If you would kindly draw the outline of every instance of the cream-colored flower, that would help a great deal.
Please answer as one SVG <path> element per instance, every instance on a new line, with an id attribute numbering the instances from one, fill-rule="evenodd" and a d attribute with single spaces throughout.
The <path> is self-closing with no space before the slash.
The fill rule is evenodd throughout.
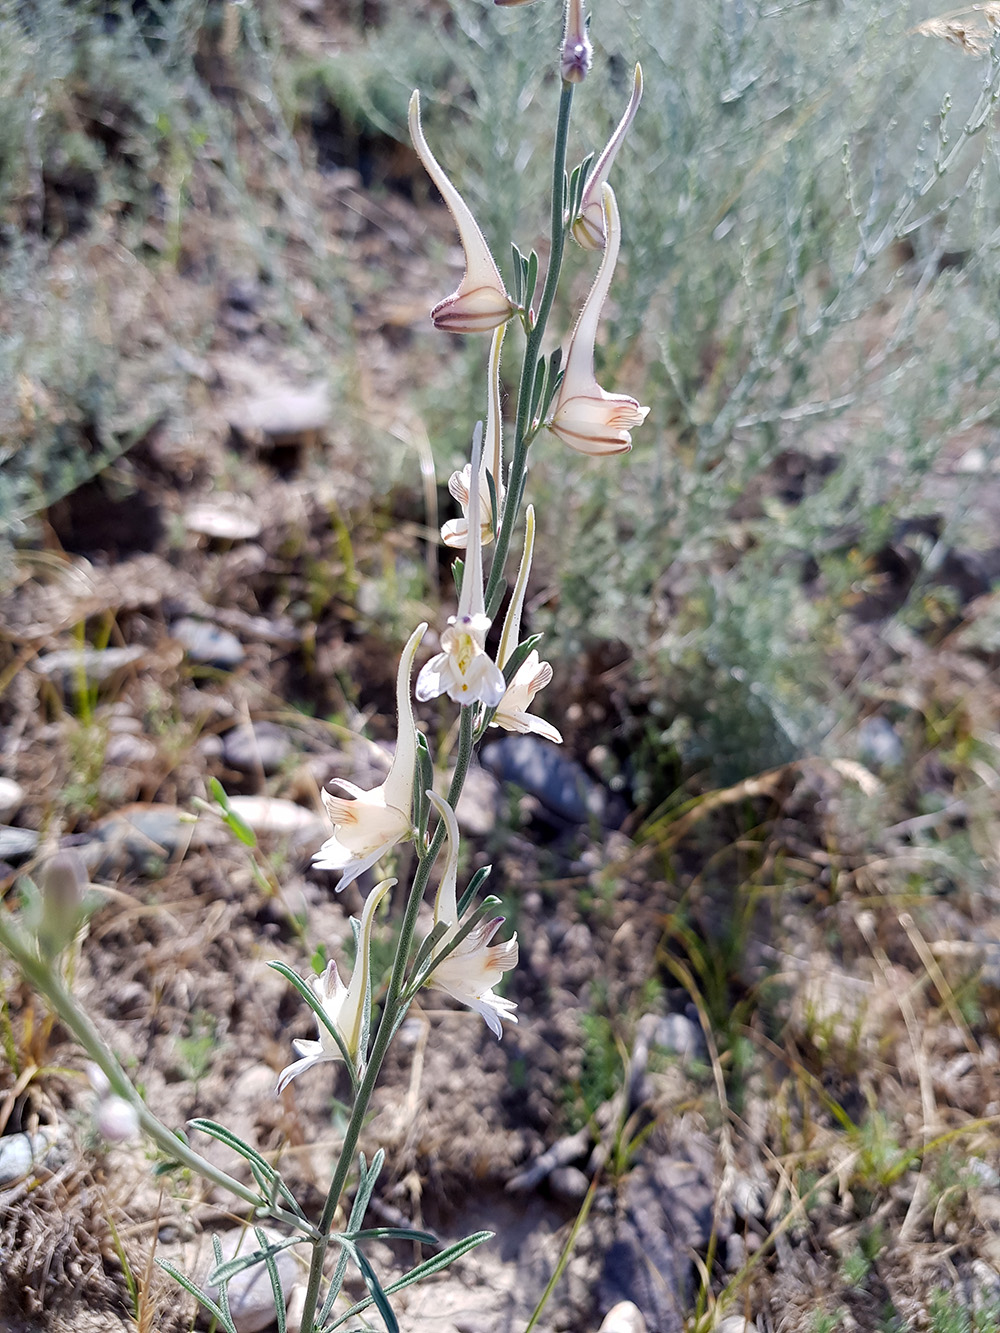
<path id="1" fill-rule="evenodd" d="M 366 1014 L 370 1001 L 370 950 L 372 925 L 375 909 L 396 882 L 392 878 L 377 886 L 365 901 L 357 943 L 355 964 L 349 985 L 342 983 L 335 961 L 331 960 L 322 974 L 311 978 L 309 983 L 331 1025 L 336 1028 L 351 1059 L 357 1064 L 364 1061 L 366 1053 L 360 1049 Z M 292 1044 L 300 1057 L 280 1072 L 275 1094 L 280 1094 L 290 1081 L 315 1064 L 343 1059 L 340 1047 L 326 1025 L 316 1016 L 319 1040 L 294 1039 Z"/>
<path id="2" fill-rule="evenodd" d="M 489 467 L 497 494 L 498 505 L 502 506 L 504 491 L 501 477 L 502 469 L 502 427 L 500 369 L 501 350 L 506 328 L 505 323 L 495 330 L 491 346 L 489 366 L 489 396 L 485 446 L 479 482 L 480 494 L 482 545 L 492 542 L 499 519 L 492 511 L 492 501 L 486 473 Z M 463 517 L 444 524 L 441 530 L 442 541 L 452 548 L 465 549 L 468 538 L 468 511 L 471 487 L 472 463 L 453 473 L 449 480 L 449 491 L 462 507 Z"/>
<path id="3" fill-rule="evenodd" d="M 584 454 L 599 455 L 627 452 L 631 447 L 631 430 L 643 422 L 649 410 L 627 395 L 609 394 L 595 381 L 594 352 L 600 316 L 610 285 L 620 246 L 621 232 L 620 218 L 613 190 L 606 184 L 602 187 L 607 239 L 598 273 L 572 334 L 565 370 L 551 418 L 544 424 L 569 446 Z"/>
<path id="4" fill-rule="evenodd" d="M 409 126 L 412 142 L 419 158 L 441 194 L 457 225 L 466 260 L 466 271 L 462 281 L 454 293 L 437 304 L 430 312 L 435 327 L 457 333 L 487 332 L 505 322 L 515 313 L 516 307 L 506 293 L 501 276 L 484 237 L 469 208 L 432 153 L 422 131 L 418 91 L 413 92 L 409 106 Z"/>
<path id="5" fill-rule="evenodd" d="M 624 114 L 611 138 L 587 177 L 581 200 L 580 213 L 572 222 L 571 233 L 580 246 L 589 250 L 604 250 L 606 240 L 606 229 L 602 188 L 607 183 L 611 168 L 641 101 L 643 86 L 641 66 L 637 64 L 635 68 L 632 94 Z"/>
<path id="6" fill-rule="evenodd" d="M 552 667 L 546 662 L 541 662 L 537 651 L 532 650 L 513 677 L 498 707 L 491 724 L 512 732 L 537 734 L 560 744 L 563 739 L 557 729 L 528 711 L 535 695 L 552 680 Z M 533 553 L 535 522 L 533 505 L 526 508 L 524 547 L 517 579 L 503 628 L 497 661 L 502 670 L 518 645 L 522 612 Z"/>
<path id="7" fill-rule="evenodd" d="M 412 836 L 413 785 L 416 759 L 416 730 L 410 697 L 410 682 L 415 654 L 427 626 L 424 622 L 412 634 L 401 656 L 397 676 L 397 743 L 389 774 L 379 787 L 366 791 L 345 780 L 335 779 L 335 784 L 354 799 L 346 799 L 323 792 L 323 801 L 335 828 L 334 835 L 322 844 L 313 861 L 317 868 L 343 871 L 337 891 L 344 889 L 378 861 L 396 844 Z"/>
<path id="8" fill-rule="evenodd" d="M 491 622 L 485 613 L 481 543 L 480 493 L 476 486 L 470 493 L 468 520 L 470 536 L 457 615 L 449 618 L 448 626 L 441 638 L 441 651 L 427 662 L 418 675 L 415 692 L 418 700 L 425 701 L 445 693 L 456 703 L 467 706 L 479 701 L 493 708 L 500 702 L 506 689 L 503 673 L 486 654 L 485 641 Z M 474 433 L 471 475 L 479 475 L 482 443 L 482 424 L 478 422 Z"/>
<path id="9" fill-rule="evenodd" d="M 454 950 L 435 967 L 427 983 L 444 990 L 460 1003 L 478 1012 L 497 1037 L 502 1037 L 502 1019 L 516 1023 L 515 1003 L 492 993 L 505 972 L 515 967 L 519 956 L 516 934 L 503 944 L 491 945 L 490 941 L 503 922 L 503 916 L 478 923 Z M 449 804 L 429 790 L 428 796 L 446 826 L 448 843 L 447 861 L 435 902 L 434 923 L 444 923 L 448 929 L 436 948 L 445 947 L 460 931 L 457 907 L 457 879 L 459 832 L 456 818 Z"/>

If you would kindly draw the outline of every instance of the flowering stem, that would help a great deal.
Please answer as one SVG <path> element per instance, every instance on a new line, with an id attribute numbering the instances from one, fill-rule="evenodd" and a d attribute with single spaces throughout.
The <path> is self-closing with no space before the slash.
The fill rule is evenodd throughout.
<path id="1" fill-rule="evenodd" d="M 565 175 L 568 135 L 574 84 L 563 81 L 556 130 L 553 162 L 550 257 L 537 316 L 527 335 L 519 387 L 514 447 L 508 494 L 485 593 L 486 613 L 493 618 L 498 608 L 501 580 L 524 489 L 530 425 L 529 417 L 531 393 L 542 342 L 558 284 L 566 236 L 565 209 Z"/>
<path id="2" fill-rule="evenodd" d="M 301 1322 L 302 1333 L 312 1333 L 328 1239 L 381 1067 L 400 1017 L 398 1011 L 419 910 L 431 871 L 445 839 L 445 825 L 440 821 L 426 851 L 420 859 L 410 892 L 397 946 L 392 973 L 378 1028 L 369 1059 L 355 1099 L 338 1161 L 318 1226 L 319 1238 L 314 1244 Z M 462 707 L 456 767 L 449 790 L 449 803 L 454 807 L 462 790 L 474 749 L 474 707 Z"/>
<path id="3" fill-rule="evenodd" d="M 0 908 L 0 941 L 30 985 L 44 997 L 61 1022 L 71 1031 L 90 1058 L 103 1072 L 113 1093 L 128 1103 L 135 1111 L 142 1130 L 168 1156 L 212 1183 L 220 1186 L 258 1210 L 268 1206 L 261 1195 L 221 1170 L 189 1147 L 187 1143 L 152 1114 L 122 1068 L 114 1053 L 88 1016 L 81 1008 L 50 965 L 41 959 L 8 923 Z"/>

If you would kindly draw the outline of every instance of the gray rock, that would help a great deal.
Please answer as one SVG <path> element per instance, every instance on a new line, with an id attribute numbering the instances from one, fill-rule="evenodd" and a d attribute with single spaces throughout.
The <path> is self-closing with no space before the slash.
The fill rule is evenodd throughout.
<path id="1" fill-rule="evenodd" d="M 262 771 L 265 775 L 278 771 L 293 749 L 290 739 L 285 729 L 275 723 L 260 722 L 241 725 L 227 732 L 223 739 L 223 758 L 227 766 L 243 773 L 252 774 Z"/>
<path id="2" fill-rule="evenodd" d="M 7 826 L 0 826 L 0 861 L 16 864 L 28 858 L 36 851 L 39 844 L 39 834 L 32 830 Z"/>
<path id="3" fill-rule="evenodd" d="M 758 1333 L 757 1325 L 743 1316 L 733 1315 L 724 1318 L 717 1326 L 717 1333 Z"/>
<path id="4" fill-rule="evenodd" d="M 17 1133 L 0 1137 L 0 1188 L 7 1188 L 32 1175 L 35 1169 L 43 1163 L 53 1144 L 53 1135 L 43 1132 L 33 1134 Z"/>
<path id="5" fill-rule="evenodd" d="M 77 648 L 58 650 L 36 657 L 31 668 L 68 692 L 80 685 L 103 685 L 130 667 L 134 666 L 147 657 L 147 650 L 140 646 L 114 647 L 101 650 L 86 646 Z"/>
<path id="6" fill-rule="evenodd" d="M 80 849 L 91 876 L 103 876 L 126 869 L 140 873 L 150 873 L 190 846 L 204 846 L 206 839 L 203 821 L 192 821 L 188 813 L 172 805 L 136 803 L 105 816 L 94 827 L 91 842 Z"/>
<path id="7" fill-rule="evenodd" d="M 554 1196 L 562 1201 L 578 1205 L 583 1201 L 589 1189 L 590 1181 L 586 1174 L 577 1167 L 565 1166 L 554 1169 L 549 1175 L 548 1184 Z"/>
<path id="8" fill-rule="evenodd" d="M 231 671 L 243 661 L 245 654 L 239 639 L 232 633 L 210 623 L 190 617 L 182 617 L 171 626 L 171 635 L 181 643 L 191 661 Z"/>
<path id="9" fill-rule="evenodd" d="M 185 526 L 189 531 L 218 540 L 230 542 L 255 539 L 262 532 L 262 524 L 259 518 L 238 496 L 220 496 L 216 499 L 196 503 L 186 510 L 183 517 Z"/>
<path id="10" fill-rule="evenodd" d="M 104 765 L 128 768 L 137 768 L 145 766 L 155 761 L 158 754 L 156 745 L 145 737 L 126 731 L 119 731 L 111 734 L 106 743 L 104 754 Z"/>
<path id="11" fill-rule="evenodd" d="M 857 739 L 858 753 L 862 761 L 877 768 L 897 768 L 902 764 L 904 755 L 902 742 L 891 723 L 879 714 L 862 720 L 857 729 Z"/>
<path id="12" fill-rule="evenodd" d="M 538 800 L 550 814 L 569 824 L 585 824 L 595 821 L 607 828 L 617 827 L 625 816 L 626 808 L 623 799 L 614 796 L 590 778 L 577 762 L 563 755 L 551 743 L 529 734 L 506 736 L 485 748 L 481 755 L 481 764 L 500 781 L 514 784 Z"/>
<path id="13" fill-rule="evenodd" d="M 614 1239 L 608 1248 L 598 1290 L 599 1302 L 607 1307 L 625 1299 L 637 1305 L 650 1330 L 660 1333 L 679 1333 L 689 1301 L 691 1281 L 690 1249 L 704 1249 L 712 1230 L 714 1189 L 692 1162 L 679 1159 L 659 1158 L 640 1162 L 627 1177 L 621 1193 L 621 1212 L 616 1222 Z"/>
<path id="14" fill-rule="evenodd" d="M 25 793 L 20 784 L 10 778 L 0 777 L 0 823 L 5 823 L 10 820 L 20 807 L 24 800 Z"/>
<path id="15" fill-rule="evenodd" d="M 685 1015 L 677 1013 L 664 1015 L 657 1023 L 653 1037 L 654 1044 L 666 1051 L 679 1056 L 684 1060 L 698 1060 L 707 1062 L 708 1055 L 703 1032 L 700 1025 Z"/>
<path id="16" fill-rule="evenodd" d="M 246 435 L 265 435 L 273 439 L 284 439 L 313 435 L 324 430 L 330 420 L 331 408 L 328 386 L 325 381 L 317 381 L 303 389 L 276 382 L 263 392 L 246 400 L 231 418 L 231 424 Z"/>
<path id="17" fill-rule="evenodd" d="M 227 1292 L 233 1322 L 239 1333 L 257 1333 L 271 1327 L 276 1321 L 275 1302 L 270 1280 L 265 1263 L 258 1263 L 235 1276 L 228 1285 Z M 240 1228 L 223 1233 L 219 1236 L 224 1262 L 240 1254 L 249 1254 L 259 1248 L 254 1232 Z M 297 1275 L 297 1264 L 291 1252 L 284 1250 L 274 1256 L 286 1304 Z M 268 1242 L 281 1239 L 277 1232 L 265 1231 Z M 206 1290 L 213 1300 L 218 1300 L 218 1289 L 210 1286 Z M 209 1272 L 215 1261 L 209 1260 Z"/>

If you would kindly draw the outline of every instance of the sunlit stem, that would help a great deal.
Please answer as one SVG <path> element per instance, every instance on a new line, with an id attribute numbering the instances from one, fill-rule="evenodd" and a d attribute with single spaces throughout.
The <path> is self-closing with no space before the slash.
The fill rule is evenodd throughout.
<path id="1" fill-rule="evenodd" d="M 259 1192 L 254 1191 L 218 1168 L 195 1151 L 150 1112 L 105 1040 L 57 975 L 53 967 L 34 953 L 0 911 L 0 944 L 10 955 L 30 985 L 44 997 L 60 1020 L 78 1041 L 88 1056 L 103 1072 L 113 1093 L 124 1100 L 135 1110 L 141 1129 L 169 1157 L 213 1184 L 220 1186 L 256 1209 L 267 1207 Z"/>
<path id="2" fill-rule="evenodd" d="M 491 618 L 495 616 L 500 596 L 500 583 L 524 490 L 530 426 L 529 415 L 531 392 L 540 351 L 559 280 L 566 237 L 564 210 L 565 174 L 568 134 L 574 85 L 563 81 L 558 114 L 553 161 L 550 258 L 536 319 L 527 335 L 519 387 L 513 457 L 511 465 L 509 487 L 485 593 L 486 612 Z"/>

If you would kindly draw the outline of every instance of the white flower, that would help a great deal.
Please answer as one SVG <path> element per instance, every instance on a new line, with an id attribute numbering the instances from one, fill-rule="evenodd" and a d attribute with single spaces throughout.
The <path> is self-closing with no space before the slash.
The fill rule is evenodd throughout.
<path id="1" fill-rule="evenodd" d="M 493 330 L 512 316 L 517 309 L 506 293 L 500 274 L 483 235 L 470 210 L 435 158 L 424 137 L 420 120 L 419 92 L 414 90 L 409 105 L 409 126 L 412 142 L 419 158 L 441 194 L 457 225 L 466 260 L 466 271 L 462 281 L 454 293 L 437 304 L 431 311 L 431 318 L 436 327 L 456 333 L 471 333 Z"/>
<path id="2" fill-rule="evenodd" d="M 500 361 L 502 344 L 506 328 L 505 324 L 497 328 L 492 341 L 489 365 L 489 396 L 485 448 L 479 479 L 482 545 L 491 542 L 500 517 L 492 513 L 492 500 L 487 479 L 487 466 L 489 466 L 497 496 L 498 506 L 502 506 L 505 491 L 501 479 L 502 465 L 502 421 L 500 395 Z M 451 548 L 465 549 L 468 539 L 468 512 L 472 482 L 472 463 L 453 473 L 449 480 L 449 491 L 461 506 L 464 517 L 444 523 L 441 531 L 442 541 Z"/>
<path id="3" fill-rule="evenodd" d="M 344 889 L 378 861 L 396 844 L 412 836 L 413 785 L 416 759 L 416 731 L 410 697 L 410 681 L 415 653 L 427 626 L 423 622 L 412 634 L 401 656 L 397 677 L 397 744 L 390 770 L 384 782 L 368 792 L 345 780 L 336 779 L 334 784 L 354 798 L 346 799 L 323 792 L 323 801 L 335 828 L 334 835 L 322 844 L 313 861 L 317 868 L 344 871 L 336 891 Z"/>
<path id="4" fill-rule="evenodd" d="M 467 706 L 479 701 L 493 708 L 500 702 L 506 689 L 503 673 L 485 653 L 485 639 L 492 621 L 485 615 L 481 542 L 480 496 L 478 487 L 473 487 L 470 494 L 468 521 L 470 536 L 457 615 L 449 618 L 448 626 L 441 638 L 441 651 L 427 662 L 418 675 L 415 692 L 418 700 L 425 701 L 445 693 L 456 703 Z M 473 439 L 472 475 L 479 475 L 482 441 L 482 423 L 477 423 Z"/>
<path id="5" fill-rule="evenodd" d="M 643 422 L 649 410 L 627 395 L 608 394 L 596 381 L 594 370 L 594 351 L 600 315 L 609 290 L 620 246 L 621 226 L 616 200 L 611 187 L 606 184 L 602 187 L 607 240 L 599 271 L 574 329 L 562 381 L 551 418 L 544 424 L 567 444 L 583 454 L 598 455 L 626 452 L 631 448 L 630 430 Z"/>
<path id="6" fill-rule="evenodd" d="M 580 246 L 589 250 L 601 250 L 605 249 L 606 233 L 602 187 L 607 182 L 614 160 L 641 101 L 643 86 L 641 67 L 637 64 L 635 68 L 632 94 L 625 112 L 614 133 L 589 174 L 582 195 L 579 215 L 572 221 L 571 234 Z"/>
<path id="7" fill-rule="evenodd" d="M 508 686 L 491 723 L 508 731 L 522 733 L 532 732 L 557 743 L 562 743 L 562 738 L 557 729 L 528 711 L 535 695 L 552 680 L 552 667 L 546 662 L 541 662 L 537 651 L 533 649 L 519 668 Z M 522 612 L 533 552 L 535 525 L 534 509 L 530 504 L 526 510 L 524 546 L 517 580 L 505 620 L 497 660 L 499 666 L 503 668 L 518 645 Z"/>
<path id="8" fill-rule="evenodd" d="M 493 993 L 493 987 L 501 981 L 504 973 L 516 966 L 518 955 L 517 934 L 502 944 L 490 946 L 490 941 L 504 920 L 502 916 L 477 923 L 466 937 L 431 973 L 428 984 L 444 990 L 460 1003 L 478 1012 L 499 1039 L 502 1035 L 502 1019 L 516 1023 L 515 1003 Z M 428 796 L 446 825 L 448 842 L 448 855 L 435 903 L 434 922 L 447 924 L 448 929 L 437 947 L 444 947 L 459 934 L 456 890 L 459 841 L 457 820 L 449 804 L 429 790 Z"/>
<path id="9" fill-rule="evenodd" d="M 370 945 L 372 924 L 375 909 L 396 881 L 391 879 L 377 886 L 365 901 L 357 943 L 355 966 L 348 987 L 342 982 L 335 962 L 331 960 L 322 974 L 311 978 L 309 983 L 331 1025 L 337 1029 L 352 1060 L 356 1063 L 363 1062 L 366 1052 L 360 1050 L 370 998 Z M 300 1058 L 281 1071 L 276 1088 L 276 1095 L 281 1093 L 290 1081 L 310 1067 L 323 1062 L 344 1059 L 340 1047 L 325 1024 L 315 1015 L 320 1040 L 295 1039 L 292 1044 Z"/>

